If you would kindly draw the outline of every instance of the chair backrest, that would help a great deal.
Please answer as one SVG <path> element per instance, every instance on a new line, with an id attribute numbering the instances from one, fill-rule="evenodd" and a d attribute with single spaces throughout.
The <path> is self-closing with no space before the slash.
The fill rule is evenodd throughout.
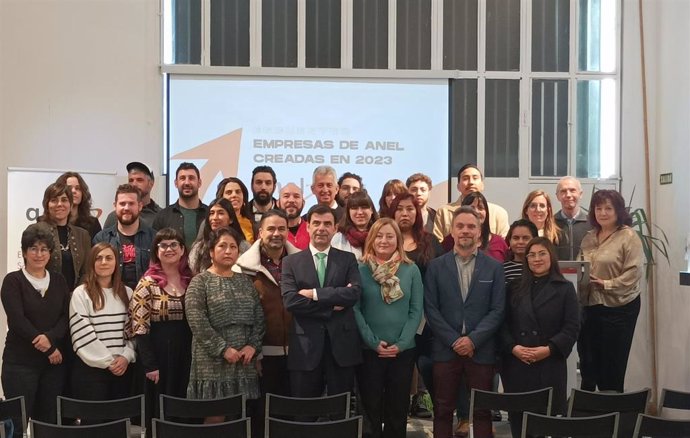
<path id="1" fill-rule="evenodd" d="M 251 434 L 250 418 L 242 418 L 237 420 L 227 422 L 212 424 L 183 424 L 157 419 L 153 419 L 153 438 L 187 438 L 191 437 L 198 438 L 249 438 Z"/>
<path id="2" fill-rule="evenodd" d="M 634 426 L 638 415 L 645 412 L 650 392 L 648 388 L 639 391 L 623 393 L 596 392 L 592 392 L 575 389 L 572 390 L 568 408 L 568 417 L 578 417 L 598 415 L 606 413 L 620 412 L 620 424 L 618 433 L 618 437 L 624 438 L 628 438 L 632 436 L 634 430 Z"/>
<path id="3" fill-rule="evenodd" d="M 471 391 L 469 420 L 471 426 L 473 423 L 473 415 L 475 410 L 498 410 L 518 412 L 524 412 L 524 411 L 546 415 L 551 415 L 552 392 L 552 388 L 549 387 L 534 391 L 517 393 L 504 393 L 492 392 L 475 389 Z"/>
<path id="4" fill-rule="evenodd" d="M 690 392 L 685 392 L 669 389 L 664 388 L 661 394 L 658 412 L 660 416 L 664 408 L 678 409 L 685 410 L 690 410 Z"/>
<path id="5" fill-rule="evenodd" d="M 666 419 L 643 414 L 639 414 L 635 427 L 633 438 L 644 437 L 659 438 L 664 437 L 685 438 L 690 437 L 690 420 L 682 420 Z"/>
<path id="6" fill-rule="evenodd" d="M 187 399 L 169 396 L 170 395 L 160 395 L 160 418 L 163 420 L 169 420 L 172 418 L 203 418 L 211 416 L 225 416 L 227 420 L 241 419 L 246 417 L 245 398 L 244 394 L 237 395 L 218 399 Z"/>
<path id="7" fill-rule="evenodd" d="M 23 396 L 16 397 L 0 401 L 0 420 L 8 419 L 8 418 L 12 420 L 15 430 L 17 430 L 21 427 L 22 436 L 26 437 L 28 432 L 27 421 L 27 415 L 25 405 L 25 401 Z"/>
<path id="8" fill-rule="evenodd" d="M 571 417 L 558 417 L 536 414 L 525 412 L 523 415 L 522 432 L 521 437 L 525 438 L 529 436 L 540 436 L 582 438 L 615 438 L 618 431 L 619 413 L 612 413 L 598 416 L 573 418 Z"/>
<path id="9" fill-rule="evenodd" d="M 127 418 L 107 423 L 93 425 L 77 426 L 70 426 L 50 424 L 32 420 L 30 422 L 30 436 L 33 438 L 91 438 L 95 437 L 102 438 L 129 438 L 130 422 Z"/>
<path id="10" fill-rule="evenodd" d="M 325 422 L 298 422 L 268 417 L 265 432 L 265 438 L 321 438 L 325 437 L 332 438 L 362 438 L 362 416 L 357 416 L 345 419 Z"/>
<path id="11" fill-rule="evenodd" d="M 144 438 L 146 433 L 145 422 L 145 405 L 144 394 L 134 396 L 122 399 L 99 401 L 82 400 L 69 398 L 60 396 L 57 397 L 57 417 L 58 425 L 61 425 L 62 417 L 71 418 L 78 418 L 88 421 L 106 421 L 126 419 L 131 420 L 137 418 L 137 423 L 142 426 L 133 428 L 140 432 L 142 438 Z"/>
<path id="12" fill-rule="evenodd" d="M 350 393 L 346 392 L 337 395 L 314 398 L 299 398 L 282 396 L 268 393 L 266 396 L 265 411 L 265 418 L 271 417 L 291 420 L 302 417 L 308 416 L 316 418 L 327 418 L 331 420 L 346 419 L 350 417 Z"/>

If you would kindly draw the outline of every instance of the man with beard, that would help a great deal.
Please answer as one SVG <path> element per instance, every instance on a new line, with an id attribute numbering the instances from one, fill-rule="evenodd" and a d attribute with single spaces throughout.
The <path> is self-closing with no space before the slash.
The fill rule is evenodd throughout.
<path id="1" fill-rule="evenodd" d="M 275 208 L 276 204 L 276 199 L 272 197 L 276 188 L 276 175 L 273 169 L 269 166 L 257 166 L 252 173 L 251 187 L 253 198 L 248 205 L 249 211 L 253 214 L 252 219 L 257 225 L 261 220 L 262 215 L 269 210 Z"/>
<path id="2" fill-rule="evenodd" d="M 453 413 L 456 408 L 459 388 L 463 381 L 471 388 L 491 391 L 497 350 L 495 336 L 503 321 L 505 302 L 505 284 L 502 264 L 477 249 L 481 233 L 480 215 L 470 206 L 462 206 L 453 212 L 451 224 L 451 234 L 454 240 L 453 250 L 429 262 L 424 282 L 425 291 L 424 304 L 426 318 L 434 337 L 432 350 L 434 398 L 434 438 L 447 438 L 452 436 Z M 474 436 L 478 438 L 492 438 L 491 413 L 488 409 L 474 412 Z"/>
<path id="3" fill-rule="evenodd" d="M 337 175 L 334 167 L 323 165 L 325 166 L 319 166 L 314 170 L 311 188 L 312 192 L 315 197 L 318 204 L 327 206 L 333 210 L 336 219 L 335 224 L 339 223 L 345 211 L 343 207 L 339 206 L 335 199 L 339 191 L 339 187 L 337 183 Z M 306 220 L 305 215 L 301 219 Z"/>
<path id="4" fill-rule="evenodd" d="M 172 228 L 180 232 L 184 236 L 186 248 L 191 248 L 197 236 L 199 228 L 207 215 L 207 206 L 200 201 L 199 194 L 199 190 L 202 183 L 198 168 L 193 163 L 183 162 L 177 168 L 174 184 L 178 191 L 179 195 L 178 201 L 162 210 L 157 214 L 152 226 L 153 230 L 158 230 L 168 227 Z"/>
<path id="5" fill-rule="evenodd" d="M 266 393 L 290 396 L 289 374 L 287 366 L 288 336 L 292 315 L 284 309 L 280 287 L 282 263 L 285 256 L 299 252 L 300 251 L 287 241 L 288 231 L 288 219 L 284 211 L 272 209 L 264 213 L 259 224 L 259 239 L 237 259 L 232 271 L 244 273 L 250 277 L 259 295 L 264 314 L 266 329 L 263 339 L 262 353 L 257 363 L 262 400 L 255 408 L 252 418 L 252 436 L 263 437 L 263 402 Z"/>
<path id="6" fill-rule="evenodd" d="M 285 212 L 288 220 L 288 233 L 287 240 L 293 245 L 299 249 L 306 249 L 309 245 L 310 238 L 307 229 L 307 222 L 300 215 L 304 206 L 304 200 L 300 189 L 295 183 L 289 183 L 281 188 L 277 205 L 279 209 Z"/>
<path id="7" fill-rule="evenodd" d="M 107 242 L 117 248 L 119 261 L 119 265 L 123 282 L 134 290 L 139 280 L 148 268 L 152 243 L 155 233 L 152 228 L 141 221 L 139 216 L 142 208 L 142 204 L 140 191 L 134 186 L 129 184 L 124 184 L 119 186 L 116 192 L 114 205 L 117 221 L 115 225 L 105 228 L 94 237 L 93 244 L 101 242 Z"/>
<path id="8" fill-rule="evenodd" d="M 143 207 L 138 218 L 146 225 L 151 226 L 156 215 L 162 208 L 151 198 L 150 194 L 154 185 L 154 175 L 149 166 L 141 162 L 130 162 L 126 167 L 128 174 L 128 184 L 132 185 L 141 191 L 141 199 Z M 107 217 L 104 224 L 104 228 L 110 227 L 116 224 L 117 219 L 114 211 L 111 211 Z"/>
<path id="9" fill-rule="evenodd" d="M 362 180 L 361 176 L 350 172 L 345 172 L 338 180 L 338 193 L 336 197 L 336 200 L 339 206 L 344 207 L 348 198 L 354 193 L 362 190 Z"/>

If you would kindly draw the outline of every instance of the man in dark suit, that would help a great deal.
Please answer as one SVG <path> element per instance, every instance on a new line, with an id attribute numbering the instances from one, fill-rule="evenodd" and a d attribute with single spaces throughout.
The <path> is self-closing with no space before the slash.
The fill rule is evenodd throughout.
<path id="1" fill-rule="evenodd" d="M 480 217 L 470 206 L 462 206 L 453 213 L 451 233 L 454 240 L 454 250 L 429 262 L 425 279 L 425 310 L 427 321 L 434 335 L 432 355 L 433 360 L 434 402 L 434 438 L 451 438 L 453 415 L 458 395 L 458 390 L 463 378 L 469 387 L 491 391 L 496 353 L 495 334 L 503 322 L 505 299 L 504 272 L 500 263 L 477 250 L 481 232 Z M 491 415 L 488 410 L 474 412 L 474 436 L 478 438 L 492 437 Z"/>
<path id="2" fill-rule="evenodd" d="M 354 381 L 354 367 L 361 362 L 361 345 L 353 311 L 353 307 L 360 297 L 361 285 L 357 263 L 354 254 L 329 247 L 331 240 L 336 231 L 334 213 L 328 206 L 318 205 L 311 208 L 307 215 L 307 227 L 311 241 L 308 248 L 296 254 L 290 255 L 283 260 L 281 284 L 281 291 L 286 309 L 294 314 L 289 340 L 288 358 L 292 395 L 298 397 L 317 397 L 322 395 L 325 387 L 328 395 L 351 391 Z"/>

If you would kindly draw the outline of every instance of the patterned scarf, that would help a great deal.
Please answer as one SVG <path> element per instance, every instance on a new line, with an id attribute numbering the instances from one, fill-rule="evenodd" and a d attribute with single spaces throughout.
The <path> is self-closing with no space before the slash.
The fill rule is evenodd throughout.
<path id="1" fill-rule="evenodd" d="M 379 264 L 374 260 L 370 260 L 368 263 L 375 281 L 381 285 L 381 297 L 388 305 L 402 298 L 404 294 L 400 286 L 399 278 L 395 275 L 401 263 L 400 256 L 396 253 L 386 262 Z"/>

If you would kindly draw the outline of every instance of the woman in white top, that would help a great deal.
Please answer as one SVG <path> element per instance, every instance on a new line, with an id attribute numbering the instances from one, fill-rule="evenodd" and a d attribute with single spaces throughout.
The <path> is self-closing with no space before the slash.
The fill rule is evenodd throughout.
<path id="1" fill-rule="evenodd" d="M 84 283 L 76 288 L 70 301 L 69 320 L 72 343 L 73 348 L 78 358 L 73 366 L 72 393 L 75 398 L 89 400 L 109 400 L 130 396 L 131 374 L 129 364 L 135 361 L 135 352 L 133 342 L 125 338 L 124 328 L 127 317 L 128 304 L 133 291 L 124 285 L 121 279 L 116 249 L 108 243 L 103 242 L 95 245 L 90 251 Z"/>
<path id="2" fill-rule="evenodd" d="M 358 260 L 362 257 L 363 248 L 370 228 L 378 218 L 373 202 L 365 190 L 353 194 L 346 200 L 346 214 L 344 214 L 338 226 L 338 231 L 332 239 L 331 246 L 335 248 L 353 253 Z"/>

